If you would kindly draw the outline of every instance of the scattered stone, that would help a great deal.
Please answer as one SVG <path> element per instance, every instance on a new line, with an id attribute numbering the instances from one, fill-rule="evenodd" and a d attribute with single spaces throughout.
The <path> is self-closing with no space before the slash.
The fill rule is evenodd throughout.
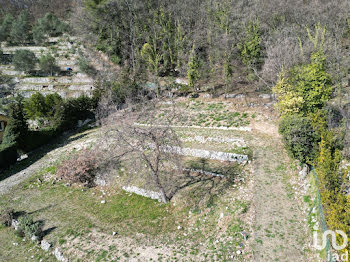
<path id="1" fill-rule="evenodd" d="M 12 220 L 11 226 L 16 230 L 18 230 L 18 228 L 19 222 L 17 220 L 13 219 Z"/>
<path id="2" fill-rule="evenodd" d="M 112 234 L 113 236 L 117 235 L 117 232 L 113 232 Z"/>
<path id="3" fill-rule="evenodd" d="M 41 248 L 45 251 L 49 251 L 50 247 L 51 249 L 51 244 L 47 241 L 46 240 L 42 240 L 41 243 Z"/>
<path id="4" fill-rule="evenodd" d="M 53 253 L 58 261 L 63 262 L 68 262 L 69 260 L 65 258 L 62 252 L 59 248 L 56 248 L 54 252 Z"/>
<path id="5" fill-rule="evenodd" d="M 31 239 L 33 242 L 37 242 L 39 239 L 39 237 L 35 235 L 34 234 L 31 238 Z"/>
<path id="6" fill-rule="evenodd" d="M 101 203 L 101 204 L 105 204 L 106 202 L 106 200 L 102 200 Z"/>
<path id="7" fill-rule="evenodd" d="M 177 229 L 180 230 L 183 228 L 180 226 L 178 226 Z"/>
<path id="8" fill-rule="evenodd" d="M 224 213 L 222 213 L 224 212 L 220 213 L 220 218 L 221 220 L 224 216 Z"/>
<path id="9" fill-rule="evenodd" d="M 271 99 L 273 96 L 274 95 L 268 94 L 260 94 L 259 97 L 263 99 Z"/>
<path id="10" fill-rule="evenodd" d="M 13 243 L 14 246 L 18 246 L 19 244 L 16 242 Z"/>
<path id="11" fill-rule="evenodd" d="M 107 183 L 105 179 L 100 176 L 99 176 L 95 178 L 94 182 L 97 186 L 101 186 L 103 187 L 107 185 Z"/>
<path id="12" fill-rule="evenodd" d="M 239 251 L 238 249 L 236 252 L 237 255 L 240 255 L 241 253 L 240 249 Z"/>

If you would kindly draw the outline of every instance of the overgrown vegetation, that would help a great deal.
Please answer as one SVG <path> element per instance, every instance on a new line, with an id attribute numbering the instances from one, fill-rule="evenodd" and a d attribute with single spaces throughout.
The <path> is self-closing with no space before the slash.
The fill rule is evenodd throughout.
<path id="1" fill-rule="evenodd" d="M 274 90 L 278 99 L 277 107 L 281 115 L 280 131 L 284 138 L 288 151 L 303 164 L 314 165 L 319 178 L 319 189 L 328 227 L 332 230 L 343 230 L 348 236 L 350 232 L 348 213 L 349 185 L 348 181 L 349 169 L 341 166 L 343 158 L 341 152 L 343 144 L 341 133 L 345 132 L 341 114 L 330 102 L 331 98 L 335 96 L 333 83 L 334 79 L 329 72 L 330 68 L 327 64 L 328 57 L 324 55 L 325 29 L 317 24 L 314 35 L 307 29 L 310 40 L 313 44 L 313 50 L 310 55 L 310 62 L 306 62 L 282 72 Z M 342 243 L 343 239 L 337 235 L 337 241 Z M 350 250 L 348 246 L 340 252 Z"/>

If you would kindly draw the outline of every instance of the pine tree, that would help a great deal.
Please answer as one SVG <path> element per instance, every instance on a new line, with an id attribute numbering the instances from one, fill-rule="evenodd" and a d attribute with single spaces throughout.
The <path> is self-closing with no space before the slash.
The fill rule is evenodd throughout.
<path id="1" fill-rule="evenodd" d="M 25 139 L 27 135 L 28 132 L 28 128 L 24 111 L 23 98 L 19 97 L 20 98 L 17 98 L 15 102 L 10 105 L 9 110 L 9 121 L 7 127 L 6 127 L 3 139 L 3 144 L 10 144 L 14 143 L 16 144 L 18 148 L 24 148 L 25 146 Z"/>
<path id="2" fill-rule="evenodd" d="M 22 12 L 14 22 L 11 29 L 10 38 L 11 43 L 16 44 L 23 44 L 27 43 L 30 38 L 30 32 L 31 28 L 29 18 L 29 16 L 27 12 Z"/>
<path id="3" fill-rule="evenodd" d="M 0 27 L 0 42 L 3 41 L 8 41 L 8 39 L 10 36 L 10 34 L 13 22 L 14 22 L 14 19 L 12 15 L 11 14 L 7 14 L 4 19 Z"/>

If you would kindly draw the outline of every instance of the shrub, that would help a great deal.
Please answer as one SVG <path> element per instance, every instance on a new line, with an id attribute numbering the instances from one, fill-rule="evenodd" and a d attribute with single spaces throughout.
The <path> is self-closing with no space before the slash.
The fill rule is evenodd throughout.
<path id="1" fill-rule="evenodd" d="M 37 92 L 36 92 L 27 100 L 26 101 L 24 107 L 25 112 L 29 119 L 35 119 L 39 117 L 44 117 L 47 115 L 48 109 L 46 103 L 45 98 L 41 93 Z"/>
<path id="2" fill-rule="evenodd" d="M 12 221 L 14 217 L 15 212 L 14 211 L 13 209 L 5 209 L 5 210 L 1 212 L 0 219 L 0 224 L 4 224 L 2 225 L 9 227 L 12 225 Z"/>
<path id="3" fill-rule="evenodd" d="M 85 150 L 81 152 L 77 156 L 65 162 L 58 167 L 57 174 L 61 179 L 74 183 L 82 184 L 82 185 L 90 187 L 94 185 L 94 181 L 97 169 L 99 165 L 99 157 L 98 153 L 89 150 Z"/>
<path id="4" fill-rule="evenodd" d="M 29 72 L 35 68 L 37 62 L 37 58 L 36 58 L 34 53 L 28 50 L 16 50 L 16 51 L 13 58 L 13 64 L 16 70 L 21 71 Z"/>
<path id="5" fill-rule="evenodd" d="M 313 160 L 316 155 L 318 147 L 318 143 L 320 140 L 320 134 L 314 130 L 311 119 L 307 117 L 303 117 L 295 115 L 291 115 L 283 118 L 279 126 L 279 131 L 282 135 L 287 149 L 290 154 L 295 158 L 304 163 L 308 163 Z"/>
<path id="6" fill-rule="evenodd" d="M 325 57 L 322 51 L 319 51 L 312 54 L 311 63 L 297 66 L 291 69 L 288 73 L 282 72 L 276 85 L 273 90 L 277 96 L 278 100 L 277 106 L 281 114 L 284 115 L 296 113 L 304 115 L 307 115 L 315 112 L 322 108 L 332 95 L 333 89 L 330 76 L 326 71 L 325 64 Z"/>
<path id="7" fill-rule="evenodd" d="M 52 76 L 56 73 L 60 71 L 60 69 L 58 66 L 57 67 L 56 60 L 52 55 L 48 54 L 46 55 L 41 57 L 39 61 L 39 65 L 42 72 L 46 74 L 48 74 Z"/>
<path id="8" fill-rule="evenodd" d="M 2 169 L 6 168 L 15 163 L 16 163 L 17 159 L 17 148 L 15 143 L 10 143 L 12 144 L 0 144 L 0 169 Z"/>
<path id="9" fill-rule="evenodd" d="M 21 236 L 26 236 L 27 238 L 31 238 L 34 236 L 39 237 L 37 238 L 41 237 L 42 233 L 42 229 L 43 225 L 41 221 L 34 222 L 32 217 L 28 215 L 24 215 L 18 218 L 18 229 L 17 233 Z"/>

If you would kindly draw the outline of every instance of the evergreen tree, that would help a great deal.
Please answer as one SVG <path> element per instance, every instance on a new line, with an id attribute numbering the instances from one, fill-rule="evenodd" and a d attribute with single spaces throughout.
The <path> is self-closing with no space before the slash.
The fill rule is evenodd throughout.
<path id="1" fill-rule="evenodd" d="M 48 54 L 46 55 L 41 57 L 39 61 L 39 64 L 41 71 L 52 76 L 56 73 L 60 71 L 60 68 L 57 66 L 56 61 L 56 60 L 52 55 Z"/>
<path id="2" fill-rule="evenodd" d="M 11 104 L 9 108 L 9 121 L 7 127 L 6 127 L 3 139 L 3 144 L 9 144 L 16 143 L 17 147 L 20 148 L 24 148 L 25 146 L 25 139 L 27 135 L 28 131 L 28 128 L 25 115 L 24 113 L 24 109 L 23 98 L 19 97 L 16 101 Z"/>
<path id="3" fill-rule="evenodd" d="M 4 19 L 0 27 L 0 42 L 3 41 L 8 41 L 8 39 L 10 36 L 10 34 L 13 22 L 14 22 L 14 19 L 12 15 L 11 14 L 7 14 Z"/>
<path id="4" fill-rule="evenodd" d="M 28 12 L 23 11 L 14 22 L 11 29 L 10 35 L 10 39 L 11 43 L 16 44 L 23 44 L 27 43 L 30 38 L 30 31 L 31 29 Z"/>

